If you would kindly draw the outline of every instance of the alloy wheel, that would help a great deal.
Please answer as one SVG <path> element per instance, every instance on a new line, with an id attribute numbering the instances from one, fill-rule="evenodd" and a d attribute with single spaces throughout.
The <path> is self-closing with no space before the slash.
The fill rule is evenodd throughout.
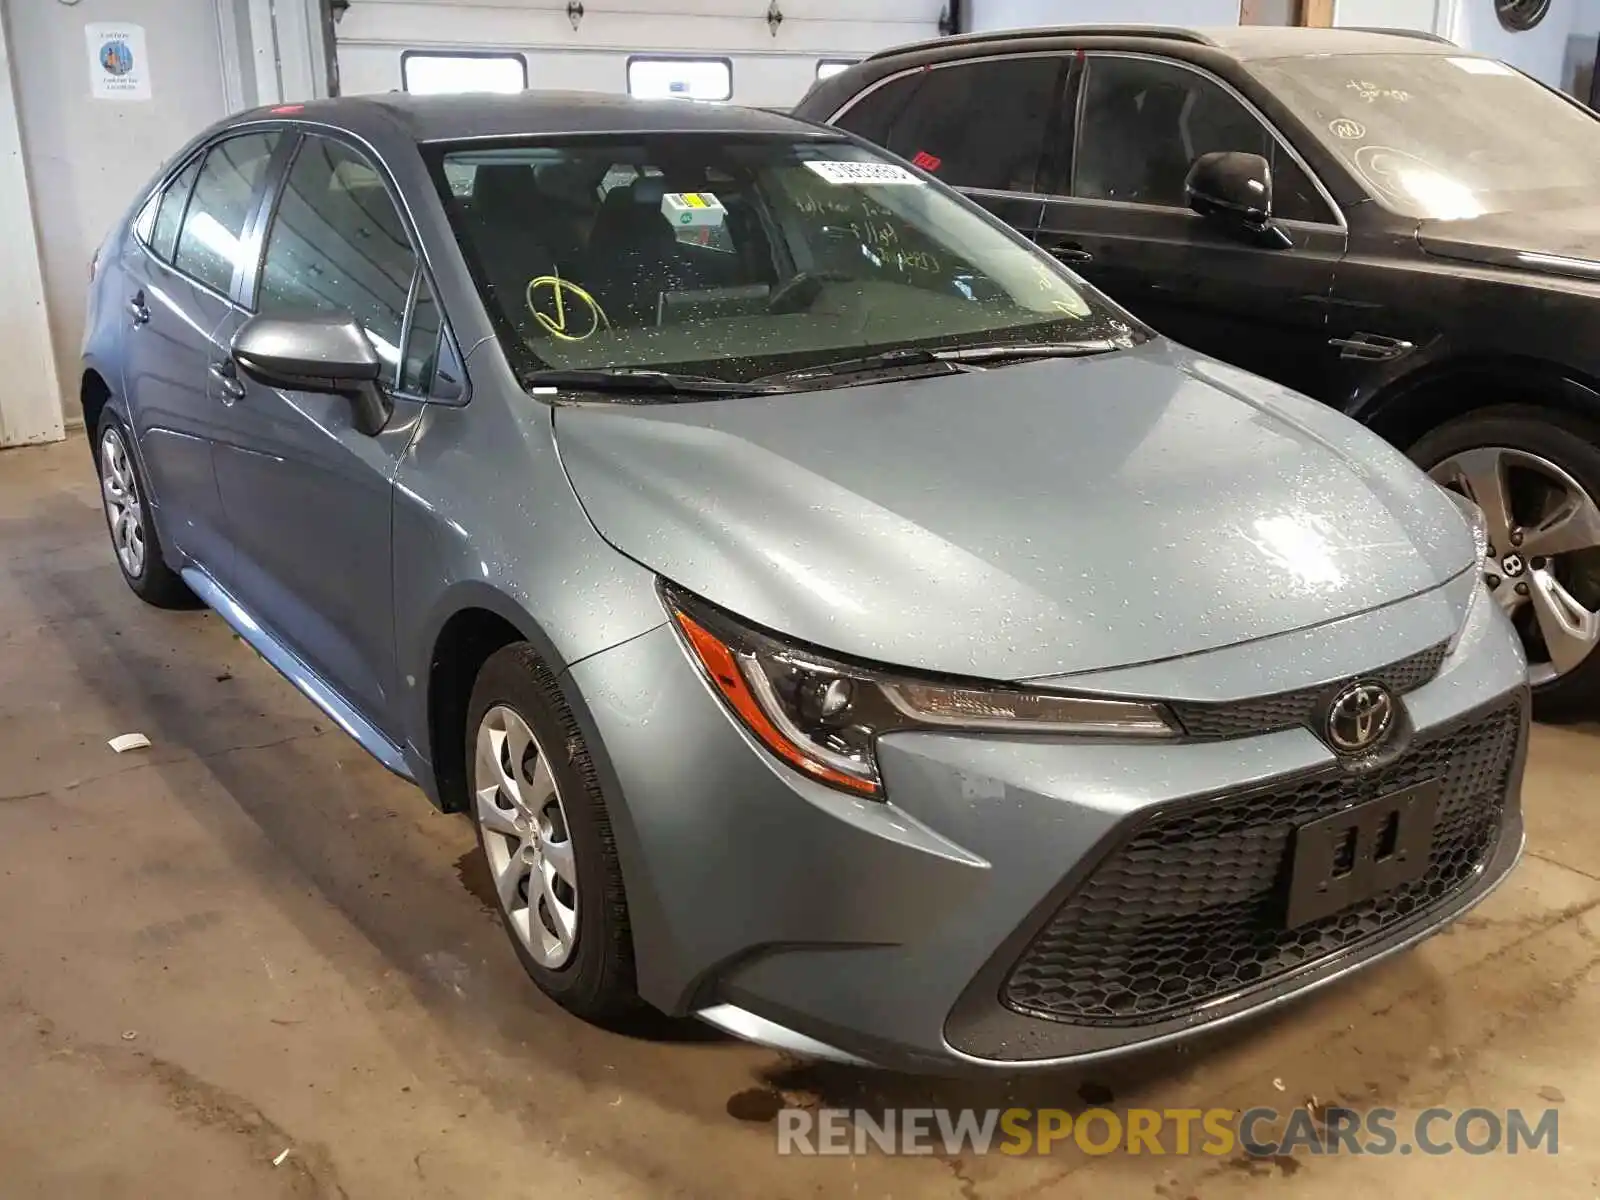
<path id="1" fill-rule="evenodd" d="M 489 708 L 477 731 L 473 789 L 475 817 L 482 833 L 482 843 L 500 903 L 513 932 L 539 965 L 555 971 L 572 956 L 578 936 L 578 901 L 575 854 L 560 793 L 545 753 L 526 721 L 512 709 L 503 705 Z"/>
<path id="2" fill-rule="evenodd" d="M 144 532 L 142 504 L 128 450 L 118 429 L 110 426 L 102 435 L 100 451 L 100 472 L 104 505 L 115 549 L 123 569 L 130 578 L 139 579 L 144 571 L 147 554 Z"/>
<path id="3" fill-rule="evenodd" d="M 1488 446 L 1461 451 L 1444 459 L 1428 471 L 1434 480 L 1473 499 L 1485 513 L 1489 544 L 1483 568 L 1490 592 L 1515 623 L 1529 656 L 1531 682 L 1537 687 L 1578 668 L 1600 644 L 1600 505 L 1568 472 L 1542 456 L 1510 447 Z"/>

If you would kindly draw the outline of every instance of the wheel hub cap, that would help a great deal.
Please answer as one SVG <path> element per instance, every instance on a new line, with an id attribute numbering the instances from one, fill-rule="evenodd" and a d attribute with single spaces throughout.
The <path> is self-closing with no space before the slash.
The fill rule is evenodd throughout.
<path id="1" fill-rule="evenodd" d="M 578 936 L 578 901 L 575 857 L 562 800 L 547 758 L 526 721 L 509 706 L 497 706 L 486 713 L 477 732 L 473 771 L 474 814 L 482 833 L 484 849 L 500 905 L 514 934 L 538 963 L 549 969 L 558 969 L 570 959 Z"/>
<path id="2" fill-rule="evenodd" d="M 1531 681 L 1538 686 L 1578 668 L 1600 644 L 1600 505 L 1565 469 L 1538 455 L 1517 448 L 1489 446 L 1462 451 L 1438 463 L 1428 471 L 1434 480 L 1473 499 L 1484 512 L 1491 547 L 1482 566 L 1494 598 L 1513 620 L 1528 652 Z"/>
<path id="3" fill-rule="evenodd" d="M 134 579 L 143 575 L 147 553 L 142 516 L 142 506 L 128 451 L 118 430 L 110 427 L 102 438 L 100 450 L 100 468 L 103 502 L 115 550 L 124 571 Z"/>

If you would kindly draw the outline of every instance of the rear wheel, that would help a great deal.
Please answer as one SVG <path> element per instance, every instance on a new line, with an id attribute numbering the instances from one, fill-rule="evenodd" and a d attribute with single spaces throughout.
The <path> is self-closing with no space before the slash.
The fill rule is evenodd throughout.
<path id="1" fill-rule="evenodd" d="M 481 669 L 469 706 L 466 753 L 469 766 L 469 805 L 505 928 L 524 967 L 541 989 L 575 1014 L 594 1021 L 612 1020 L 638 1007 L 631 939 L 621 872 L 606 806 L 583 738 L 553 676 L 528 643 L 515 643 L 493 654 Z"/>
<path id="2" fill-rule="evenodd" d="M 148 503 L 149 493 L 131 449 L 131 441 L 125 426 L 113 409 L 104 408 L 100 417 L 96 458 L 105 514 L 119 569 L 132 591 L 148 603 L 160 608 L 191 608 L 198 603 L 192 592 L 164 560 Z"/>
<path id="3" fill-rule="evenodd" d="M 1536 716 L 1549 720 L 1595 715 L 1600 702 L 1600 562 L 1600 424 L 1563 413 L 1523 406 L 1506 406 L 1476 412 L 1433 430 L 1411 447 L 1410 456 L 1437 481 L 1472 498 L 1485 512 L 1491 546 L 1483 568 L 1488 587 L 1517 628 L 1527 652 Z"/>

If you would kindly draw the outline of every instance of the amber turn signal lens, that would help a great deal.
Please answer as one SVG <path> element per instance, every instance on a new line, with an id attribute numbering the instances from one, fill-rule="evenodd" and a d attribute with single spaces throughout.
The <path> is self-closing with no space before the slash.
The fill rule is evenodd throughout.
<path id="1" fill-rule="evenodd" d="M 772 752 L 794 767 L 820 781 L 866 796 L 877 796 L 879 788 L 874 782 L 844 773 L 817 761 L 785 735 L 768 716 L 750 689 L 733 651 L 713 634 L 679 609 L 673 614 L 704 671 L 724 700 L 752 733 Z"/>

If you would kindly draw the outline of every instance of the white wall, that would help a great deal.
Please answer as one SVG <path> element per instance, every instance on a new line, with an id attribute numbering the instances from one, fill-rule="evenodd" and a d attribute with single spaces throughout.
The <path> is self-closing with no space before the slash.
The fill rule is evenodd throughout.
<path id="1" fill-rule="evenodd" d="M 56 368 L 50 349 L 50 336 L 30 194 L 28 189 L 12 77 L 12 59 L 4 22 L 0 18 L 0 227 L 8 231 L 0 242 L 0 359 L 6 363 L 4 392 L 0 394 L 0 447 L 59 439 L 63 432 Z"/>
<path id="2" fill-rule="evenodd" d="M 1334 12 L 1334 25 L 1343 26 L 1412 29 L 1430 32 L 1444 32 L 1439 25 L 1441 16 L 1439 0 L 1336 0 Z"/>
<path id="3" fill-rule="evenodd" d="M 1492 5 L 1471 0 L 1456 0 L 1454 16 L 1449 28 L 1442 31 L 1452 40 L 1477 52 L 1501 59 L 1544 82 L 1557 86 L 1568 86 L 1571 82 L 1567 68 L 1567 43 L 1578 15 L 1578 0 L 1553 0 L 1550 11 L 1542 23 L 1530 31 L 1510 32 L 1500 25 Z"/>
<path id="4" fill-rule="evenodd" d="M 815 61 L 821 57 L 859 57 L 895 44 L 936 36 L 942 0 L 779 0 L 784 19 L 775 33 L 768 27 L 762 0 L 584 0 L 585 14 L 576 30 L 555 0 L 357 0 L 335 28 L 341 92 L 346 95 L 401 89 L 400 56 L 405 49 L 512 49 L 527 56 L 530 87 L 626 92 L 626 56 L 641 52 L 708 53 L 733 59 L 733 100 L 744 105 L 794 104 L 815 79 Z"/>
<path id="5" fill-rule="evenodd" d="M 1240 0 L 971 0 L 969 20 L 974 30 L 1020 28 L 1033 26 L 1100 22 L 1125 23 L 1129 22 L 1185 26 L 1208 26 L 1233 25 L 1239 22 Z"/>
<path id="6" fill-rule="evenodd" d="M 212 5 L 204 0 L 85 0 L 71 7 L 51 0 L 23 0 L 5 4 L 12 52 L 11 71 L 20 121 L 24 160 L 39 243 L 45 301 L 58 382 L 70 414 L 75 407 L 89 259 L 137 190 L 188 137 L 225 113 L 218 24 Z M 144 25 L 152 98 L 144 102 L 92 99 L 84 24 L 105 21 Z M 4 277 L 9 291 L 15 276 Z"/>

